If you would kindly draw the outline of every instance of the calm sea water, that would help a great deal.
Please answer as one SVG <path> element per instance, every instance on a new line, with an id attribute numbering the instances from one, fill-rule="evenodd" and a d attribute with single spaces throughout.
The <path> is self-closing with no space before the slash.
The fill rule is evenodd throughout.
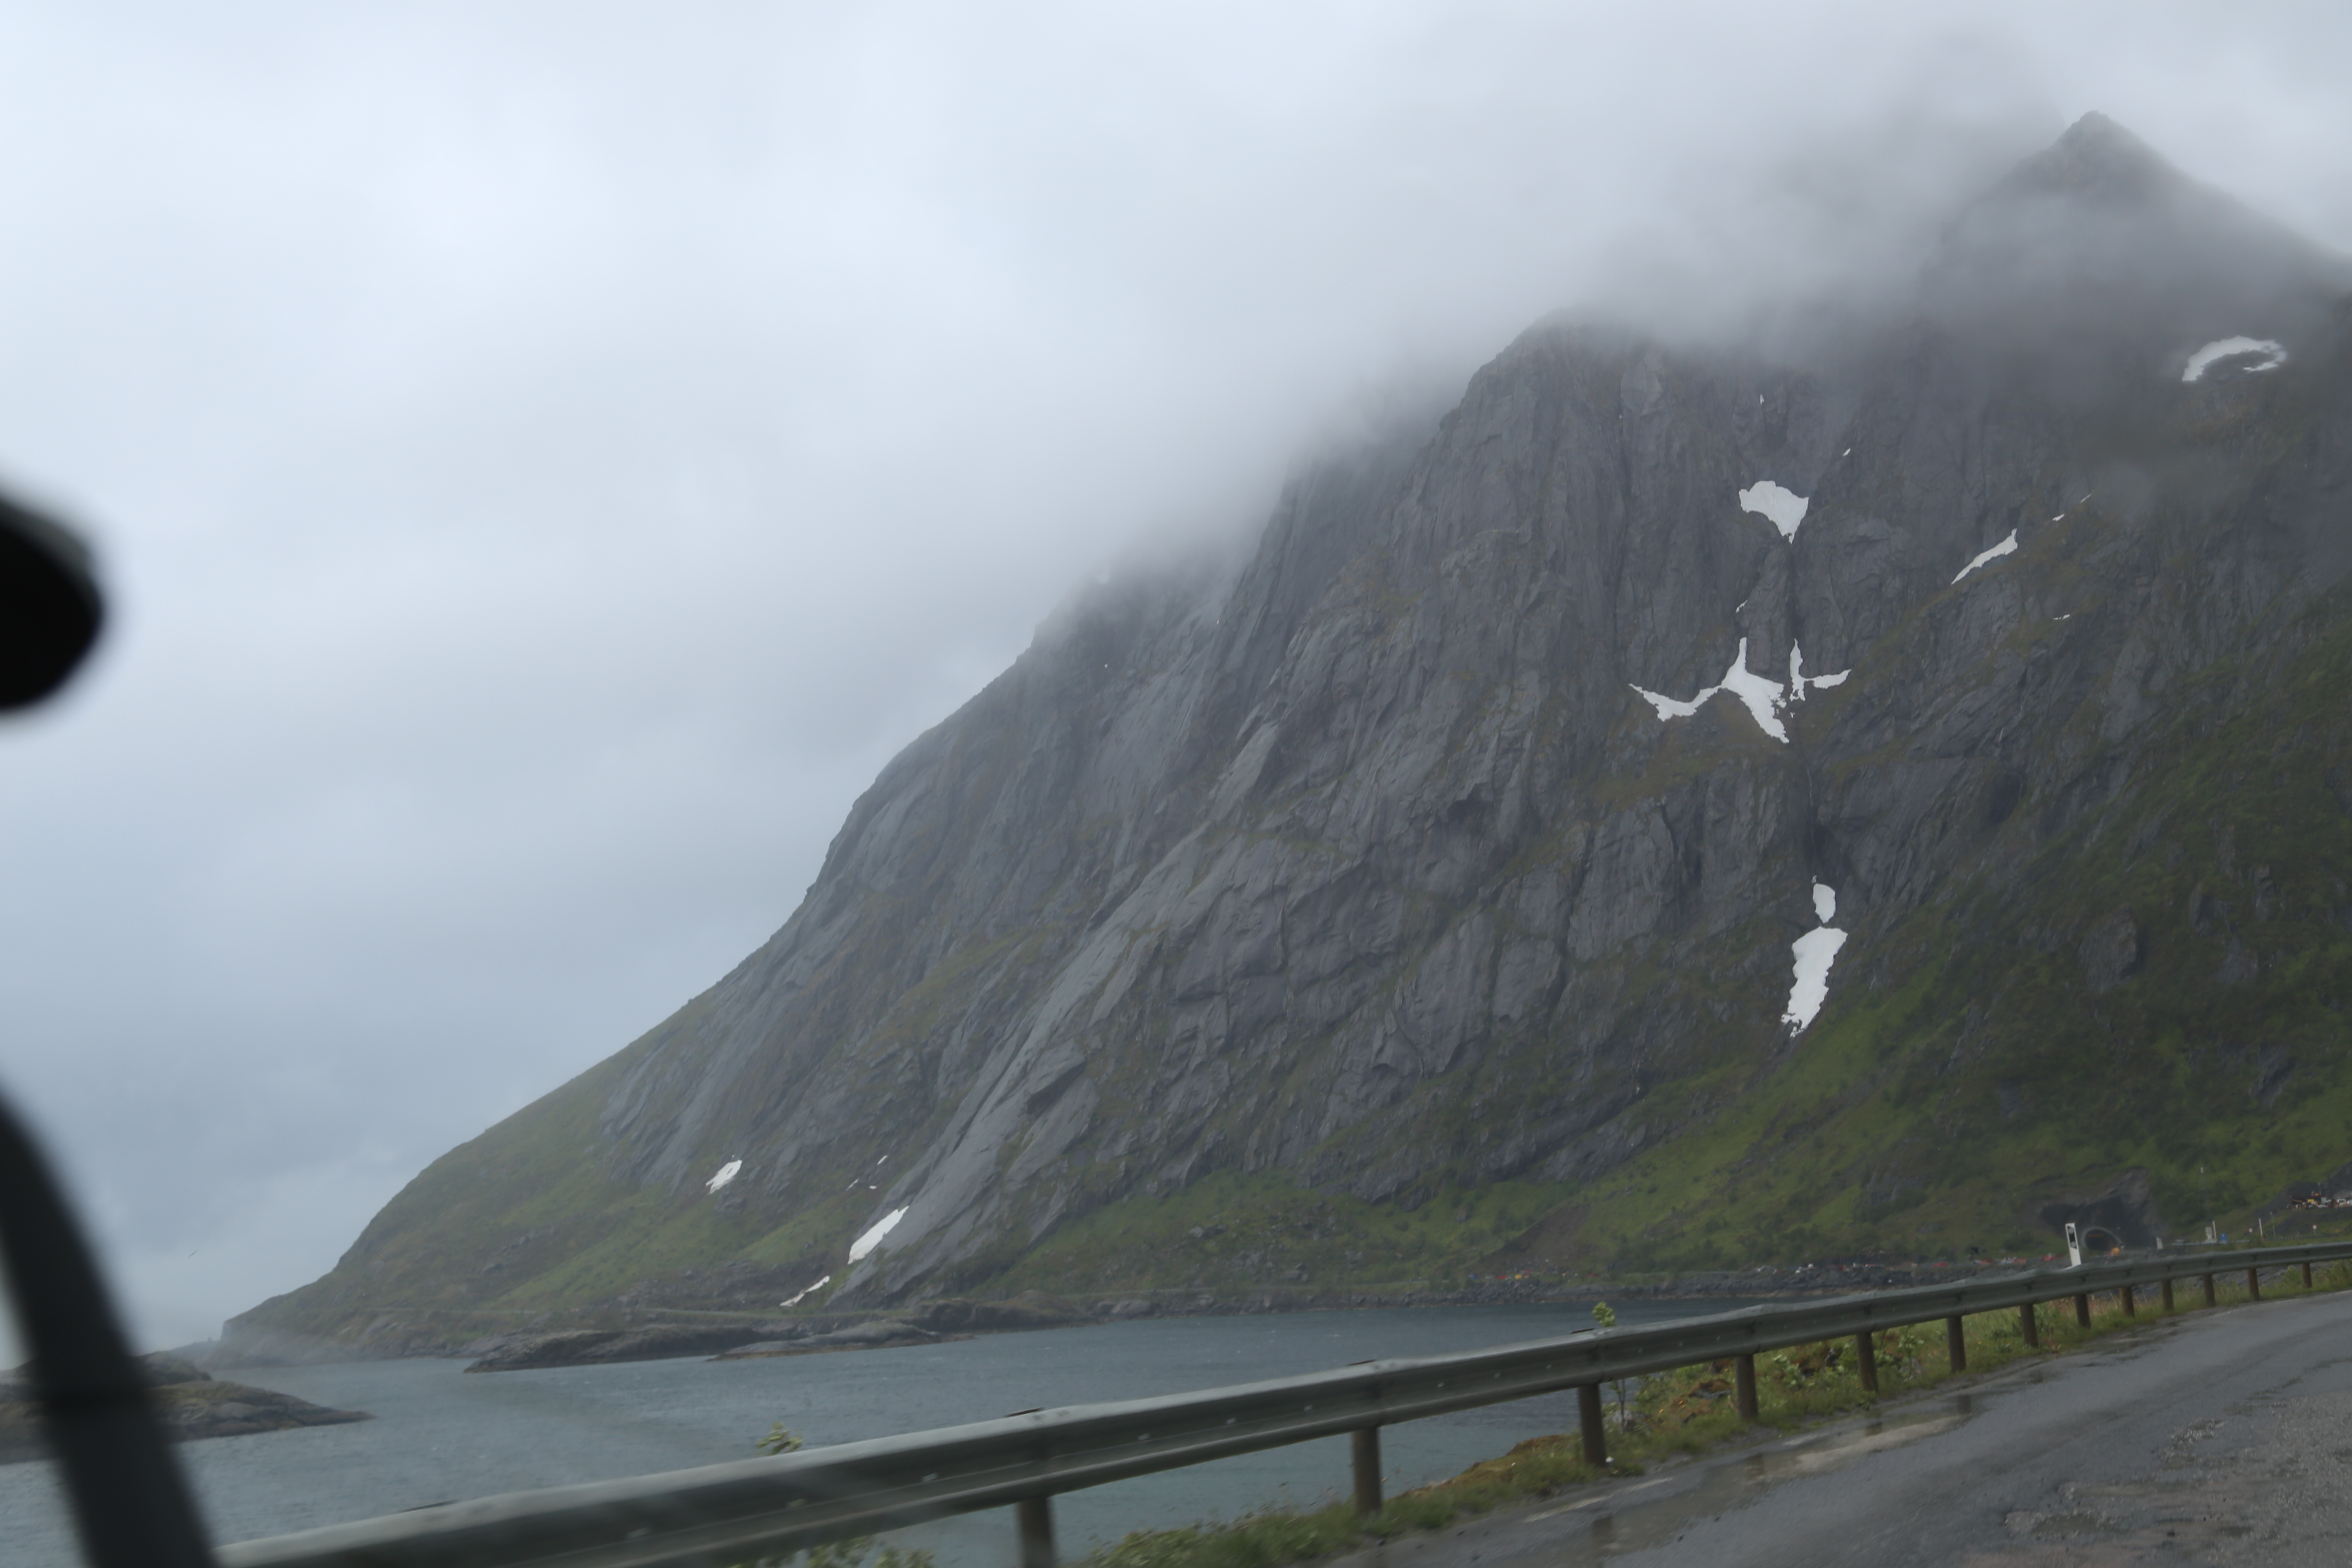
<path id="1" fill-rule="evenodd" d="M 488 1494 L 674 1469 L 749 1457 L 772 1423 L 781 1420 L 814 1447 L 1003 1415 L 1014 1411 L 1165 1394 L 1312 1372 L 1371 1358 L 1427 1355 L 1548 1337 L 1591 1325 L 1589 1305 L 1531 1307 L 1448 1307 L 1145 1321 L 981 1338 L 916 1348 L 730 1363 L 688 1360 L 467 1375 L 457 1361 L 415 1361 L 257 1370 L 231 1375 L 318 1403 L 373 1413 L 368 1423 L 198 1442 L 179 1448 L 217 1542 L 238 1541 Z M 1349 1487 L 1348 1439 L 1336 1437 L 1065 1495 L 1055 1500 L 1057 1535 L 1065 1559 L 1134 1531 L 1230 1516 L 1276 1502 L 1317 1503 Z M 1391 1491 L 1446 1477 L 1529 1436 L 1574 1429 L 1573 1395 L 1559 1395 L 1388 1427 L 1382 1439 Z M 10 1564 L 70 1564 L 79 1560 L 54 1479 L 45 1463 L 0 1467 L 0 1555 Z M 1002 1568 L 1014 1560 L 1009 1510 L 903 1531 L 898 1539 L 935 1552 L 943 1568 Z M 1619 1310 L 1625 1323 L 1730 1310 L 1743 1301 L 1632 1303 Z"/>

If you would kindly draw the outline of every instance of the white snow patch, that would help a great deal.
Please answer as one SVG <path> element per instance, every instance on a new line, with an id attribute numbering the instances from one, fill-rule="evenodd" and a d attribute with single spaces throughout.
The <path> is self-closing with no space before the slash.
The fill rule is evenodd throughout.
<path id="1" fill-rule="evenodd" d="M 2063 513 L 2053 515 L 2050 520 L 2053 523 L 2063 521 L 2066 514 Z"/>
<path id="2" fill-rule="evenodd" d="M 2006 539 L 1976 556 L 1951 580 L 1956 584 L 1976 570 L 1996 559 L 2014 552 L 2018 547 L 2017 531 L 2013 529 Z"/>
<path id="3" fill-rule="evenodd" d="M 1781 1021 L 1795 1032 L 1801 1032 L 1812 1022 L 1825 1000 L 1828 978 L 1834 958 L 1847 939 L 1847 932 L 1828 926 L 1836 910 L 1835 889 L 1816 880 L 1811 885 L 1812 903 L 1820 925 L 1793 942 L 1794 975 L 1788 1005 Z"/>
<path id="4" fill-rule="evenodd" d="M 1792 944 L 1794 976 L 1787 1010 L 1781 1021 L 1795 1032 L 1801 1032 L 1814 1019 L 1825 1000 L 1828 977 L 1833 960 L 1846 940 L 1846 932 L 1824 926 L 1804 934 Z"/>
<path id="5" fill-rule="evenodd" d="M 848 1261 L 853 1264 L 859 1262 L 875 1250 L 880 1242 L 894 1229 L 908 1212 L 908 1208 L 903 1206 L 887 1215 L 852 1243 L 848 1255 Z"/>
<path id="6" fill-rule="evenodd" d="M 1705 689 L 1690 700 L 1683 701 L 1633 685 L 1633 689 L 1654 706 L 1661 721 L 1693 716 L 1705 702 L 1717 694 L 1720 688 L 1712 686 Z"/>
<path id="7" fill-rule="evenodd" d="M 1799 496 L 1767 479 L 1738 492 L 1742 510 L 1764 516 L 1775 525 L 1785 537 L 1792 540 L 1809 508 L 1809 498 Z"/>
<path id="8" fill-rule="evenodd" d="M 832 1276 L 827 1274 L 817 1281 L 779 1304 L 782 1308 L 788 1309 L 796 1305 L 804 1299 L 831 1282 Z"/>
<path id="9" fill-rule="evenodd" d="M 1851 455 L 1852 448 L 1847 448 L 1840 455 L 1843 457 Z"/>
<path id="10" fill-rule="evenodd" d="M 2071 613 L 2067 613 L 2053 617 L 2056 621 L 2063 621 L 2071 619 Z"/>
<path id="11" fill-rule="evenodd" d="M 708 1181 L 705 1187 L 708 1194 L 715 1194 L 733 1181 L 742 1169 L 743 1162 L 740 1159 L 726 1162 Z"/>
<path id="12" fill-rule="evenodd" d="M 1802 672 L 1801 644 L 1792 642 L 1790 668 L 1790 700 L 1803 701 L 1806 687 L 1825 688 L 1840 685 L 1851 675 L 1851 669 L 1816 677 L 1805 677 Z"/>
<path id="13" fill-rule="evenodd" d="M 1761 729 L 1784 743 L 1788 741 L 1787 731 L 1774 712 L 1786 700 L 1781 685 L 1748 670 L 1745 663 L 1748 639 L 1741 638 L 1734 661 L 1717 689 L 1730 693 L 1745 704 Z"/>
<path id="14" fill-rule="evenodd" d="M 2283 345 L 2273 340 L 2258 340 L 2243 336 L 2234 336 L 2207 343 L 2189 358 L 2181 376 L 2182 383 L 2197 383 L 2212 364 L 2221 360 L 2259 353 L 2267 355 L 2264 363 L 2248 367 L 2247 374 L 2269 371 L 2284 363 L 2287 356 Z"/>
<path id="15" fill-rule="evenodd" d="M 1678 700 L 1631 684 L 1631 689 L 1654 706 L 1661 721 L 1690 717 L 1717 694 L 1727 692 L 1743 702 L 1764 732 L 1787 744 L 1790 736 L 1776 712 L 1794 696 L 1801 700 L 1804 687 L 1826 688 L 1841 684 L 1851 675 L 1851 669 L 1820 677 L 1801 676 L 1801 648 L 1792 647 L 1790 665 L 1791 682 L 1789 689 L 1747 668 L 1746 662 L 1748 639 L 1742 637 L 1731 666 L 1718 683 L 1702 689 L 1688 700 Z"/>

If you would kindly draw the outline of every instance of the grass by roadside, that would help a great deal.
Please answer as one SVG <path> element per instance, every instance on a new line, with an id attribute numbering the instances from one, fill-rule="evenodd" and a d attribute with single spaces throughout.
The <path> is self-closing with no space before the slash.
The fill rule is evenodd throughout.
<path id="1" fill-rule="evenodd" d="M 1603 1387 L 1611 1462 L 1601 1470 L 1584 1463 L 1576 1434 L 1535 1436 L 1446 1480 L 1400 1494 L 1375 1515 L 1360 1517 L 1344 1499 L 1312 1509 L 1273 1509 L 1172 1530 L 1135 1532 L 1085 1560 L 1087 1568 L 1276 1568 L 1420 1531 L 1526 1500 L 1552 1497 L 1608 1478 L 1639 1474 L 1646 1463 L 1678 1455 L 1697 1454 L 1752 1434 L 1790 1430 L 1951 1380 L 1942 1325 L 1930 1323 L 1882 1331 L 1876 1339 L 1878 1393 L 1862 1390 L 1852 1340 L 1829 1341 L 1757 1357 L 1759 1420 L 1750 1426 L 1734 1409 L 1731 1361 L 1705 1363 Z M 2154 1289 L 2140 1292 L 2129 1316 L 2116 1293 L 2094 1297 L 2090 1326 L 2078 1325 L 2071 1300 L 2044 1303 L 2036 1311 L 2038 1348 L 2026 1345 L 2019 1311 L 1975 1314 L 1963 1321 L 1969 1377 L 2028 1358 L 2057 1355 L 2115 1333 L 2205 1308 L 2197 1279 L 2178 1281 L 2169 1314 Z M 2265 1300 L 2352 1289 L 2352 1262 L 2320 1267 L 2307 1293 L 2294 1270 L 2262 1285 Z M 2242 1304 L 2250 1299 L 2242 1274 L 2217 1277 L 2217 1309 Z"/>

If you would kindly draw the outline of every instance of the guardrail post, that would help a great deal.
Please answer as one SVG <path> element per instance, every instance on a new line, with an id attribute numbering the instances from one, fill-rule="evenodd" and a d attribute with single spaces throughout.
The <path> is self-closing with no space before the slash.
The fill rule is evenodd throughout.
<path id="1" fill-rule="evenodd" d="M 2162 1281 L 2161 1289 L 2162 1309 L 2167 1314 L 2175 1310 L 2174 1280 L 2168 1279 Z"/>
<path id="2" fill-rule="evenodd" d="M 2074 1299 L 2076 1321 L 2079 1328 L 2088 1329 L 2091 1325 L 2092 1320 L 2090 1297 L 2087 1293 L 2076 1295 Z"/>
<path id="3" fill-rule="evenodd" d="M 2037 1309 L 2035 1304 L 2031 1302 L 2020 1306 L 2020 1325 L 2024 1344 L 2029 1348 L 2039 1348 Z"/>
<path id="4" fill-rule="evenodd" d="M 1759 1417 L 1755 1361 L 1753 1353 L 1745 1353 L 1735 1357 L 1735 1401 L 1738 1413 L 1744 1421 L 1754 1423 Z"/>
<path id="5" fill-rule="evenodd" d="M 2306 1290 L 2314 1289 L 2313 1265 L 2308 1260 L 2301 1264 L 2302 1285 Z"/>
<path id="6" fill-rule="evenodd" d="M 2208 1273 L 2202 1276 L 2202 1290 L 2204 1305 L 2210 1308 L 2215 1306 L 2217 1302 L 2216 1279 L 2213 1274 Z"/>
<path id="7" fill-rule="evenodd" d="M 1380 1444 L 1380 1428 L 1376 1426 L 1356 1429 L 1352 1435 L 1352 1464 L 1356 1510 L 1359 1514 L 1368 1516 L 1379 1513 L 1382 1508 Z"/>
<path id="8" fill-rule="evenodd" d="M 1874 1343 L 1874 1331 L 1866 1330 L 1856 1336 L 1857 1367 L 1861 1387 L 1864 1392 L 1875 1394 L 1879 1388 Z"/>
<path id="9" fill-rule="evenodd" d="M 2127 1317 L 2136 1317 L 2136 1300 L 2133 1286 L 2126 1284 L 2119 1289 L 2119 1300 L 2122 1311 Z"/>
<path id="10" fill-rule="evenodd" d="M 1965 1342 L 1963 1317 L 1957 1315 L 1948 1318 L 1948 1350 L 1951 1372 L 1956 1373 L 1967 1371 L 1967 1357 Z"/>
<path id="11" fill-rule="evenodd" d="M 1606 1440 L 1600 1386 L 1595 1383 L 1578 1386 L 1583 1456 L 1586 1464 L 1597 1468 L 1607 1463 Z"/>
<path id="12" fill-rule="evenodd" d="M 2246 1270 L 2247 1279 L 2247 1287 L 2250 1300 L 2257 1301 L 2261 1300 L 2258 1268 L 2250 1268 Z"/>
<path id="13" fill-rule="evenodd" d="M 1019 1568 L 1055 1568 L 1055 1554 L 1050 1495 L 1019 1500 L 1014 1506 L 1019 1539 Z"/>

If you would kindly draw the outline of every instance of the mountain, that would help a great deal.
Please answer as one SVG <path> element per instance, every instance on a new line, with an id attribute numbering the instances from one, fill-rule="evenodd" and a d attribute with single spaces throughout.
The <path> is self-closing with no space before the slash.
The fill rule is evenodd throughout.
<path id="1" fill-rule="evenodd" d="M 1906 314 L 1810 351 L 1680 346 L 1569 316 L 1538 324 L 1477 373 L 1444 419 L 1317 464 L 1291 484 L 1243 568 L 1112 583 L 1076 598 L 1001 678 L 892 762 L 855 805 L 800 908 L 765 945 L 641 1040 L 432 1165 L 383 1211 L 331 1274 L 231 1325 L 412 1349 L 547 1311 L 769 1309 L 788 1295 L 857 1309 L 951 1294 L 1327 1286 L 1508 1268 L 1659 1272 L 1853 1253 L 2034 1247 L 2076 1214 L 2135 1239 L 2234 1210 L 2341 1163 L 2352 1091 L 2352 272 L 2091 116 L 1954 217 Z"/>

